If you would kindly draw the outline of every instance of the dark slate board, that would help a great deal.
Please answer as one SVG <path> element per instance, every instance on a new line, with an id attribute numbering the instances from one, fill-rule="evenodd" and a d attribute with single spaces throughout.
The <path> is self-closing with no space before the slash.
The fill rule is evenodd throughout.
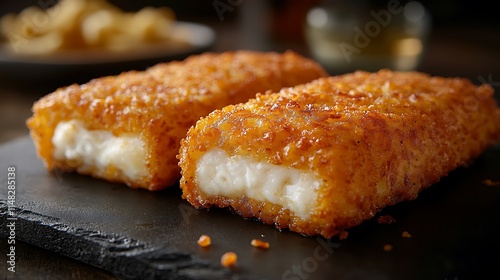
<path id="1" fill-rule="evenodd" d="M 500 263 L 500 186 L 488 186 L 482 183 L 485 178 L 500 182 L 500 147 L 492 148 L 467 168 L 461 168 L 422 193 L 417 200 L 403 203 L 383 210 L 381 214 L 391 214 L 398 222 L 388 225 L 378 224 L 374 218 L 349 231 L 349 237 L 344 240 L 302 236 L 288 231 L 278 231 L 274 227 L 244 219 L 225 210 L 196 210 L 180 198 L 180 190 L 176 187 L 157 193 L 130 189 L 123 185 L 113 184 L 74 174 L 48 173 L 36 157 L 33 145 L 28 137 L 0 146 L 0 179 L 2 186 L 0 195 L 1 235 L 7 236 L 6 220 L 7 166 L 15 165 L 17 176 L 16 201 L 16 238 L 106 270 L 124 279 L 365 279 L 479 279 L 493 274 Z M 239 255 L 238 265 L 231 269 L 220 267 L 220 255 L 231 250 Z M 251 247 L 249 241 L 255 237 L 271 242 L 271 249 L 263 250 Z M 212 246 L 203 250 L 195 242 L 202 233 L 212 236 Z M 383 250 L 384 244 L 393 244 L 394 250 L 387 252 Z M 403 231 L 411 232 L 412 238 L 400 237 Z"/>

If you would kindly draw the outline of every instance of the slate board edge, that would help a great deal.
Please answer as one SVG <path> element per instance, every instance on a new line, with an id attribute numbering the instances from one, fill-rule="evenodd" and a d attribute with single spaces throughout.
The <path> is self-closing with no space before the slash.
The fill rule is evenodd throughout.
<path id="1" fill-rule="evenodd" d="M 107 271 L 121 279 L 236 279 L 240 280 L 247 279 L 257 279 L 249 275 L 238 275 L 227 269 L 215 266 L 204 260 L 186 253 L 168 250 L 158 250 L 147 244 L 125 237 L 98 231 L 91 231 L 78 228 L 73 228 L 63 224 L 56 218 L 46 216 L 11 206 L 10 211 L 14 213 L 16 229 L 16 239 L 94 266 Z M 7 218 L 10 217 L 6 199 L 0 199 L 0 214 L 1 220 L 7 222 Z M 0 230 L 0 236 L 8 236 L 8 229 L 5 225 Z"/>

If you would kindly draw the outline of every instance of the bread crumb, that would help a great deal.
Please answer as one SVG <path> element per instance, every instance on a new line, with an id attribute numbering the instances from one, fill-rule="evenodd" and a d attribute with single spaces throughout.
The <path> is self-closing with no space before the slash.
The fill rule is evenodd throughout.
<path id="1" fill-rule="evenodd" d="M 481 182 L 485 185 L 490 186 L 500 186 L 500 182 L 498 181 L 493 181 L 490 179 L 486 179 Z"/>
<path id="2" fill-rule="evenodd" d="M 393 250 L 393 246 L 390 244 L 386 244 L 383 246 L 383 250 L 386 251 L 391 251 Z"/>
<path id="3" fill-rule="evenodd" d="M 396 222 L 396 221 L 392 216 L 388 215 L 383 215 L 385 216 L 379 216 L 378 219 L 378 223 L 381 224 L 391 224 Z"/>
<path id="4" fill-rule="evenodd" d="M 221 265 L 225 267 L 231 267 L 235 265 L 237 261 L 237 254 L 233 252 L 227 252 L 221 256 Z"/>
<path id="5" fill-rule="evenodd" d="M 271 245 L 267 242 L 260 240 L 256 239 L 252 239 L 254 240 L 251 240 L 251 244 L 252 246 L 257 248 L 268 249 L 270 246 Z"/>
<path id="6" fill-rule="evenodd" d="M 348 232 L 346 231 L 342 231 L 339 236 L 339 239 L 342 240 L 347 239 L 348 235 Z"/>
<path id="7" fill-rule="evenodd" d="M 203 247 L 207 247 L 211 245 L 211 238 L 207 235 L 201 235 L 198 240 L 197 242 L 199 246 Z"/>
<path id="8" fill-rule="evenodd" d="M 402 237 L 407 238 L 411 238 L 411 234 L 407 231 L 405 231 L 402 233 Z"/>

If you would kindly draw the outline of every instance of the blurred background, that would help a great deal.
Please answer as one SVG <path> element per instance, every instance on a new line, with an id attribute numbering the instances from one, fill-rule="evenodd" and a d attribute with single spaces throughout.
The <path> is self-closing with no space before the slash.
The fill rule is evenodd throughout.
<path id="1" fill-rule="evenodd" d="M 134 51 L 121 53 L 109 62 L 110 52 L 82 51 L 63 56 L 51 55 L 26 56 L 8 52 L 7 36 L 3 36 L 0 47 L 0 143 L 28 134 L 23 121 L 31 115 L 30 108 L 34 101 L 60 87 L 73 83 L 83 83 L 93 78 L 115 74 L 132 69 L 141 70 L 160 62 L 183 58 L 191 54 L 206 51 L 221 51 L 244 49 L 279 52 L 290 49 L 317 60 L 333 75 L 359 70 L 375 71 L 381 68 L 389 68 L 395 70 L 417 70 L 435 75 L 467 77 L 475 83 L 489 83 L 498 90 L 500 83 L 500 18 L 496 9 L 486 0 L 405 1 L 401 0 L 313 0 L 309 1 L 291 0 L 185 0 L 181 1 L 151 0 L 138 1 L 126 0 L 108 0 L 109 3 L 124 11 L 135 12 L 147 6 L 156 7 L 169 7 L 175 16 L 175 22 L 191 22 L 210 28 L 216 34 L 213 38 L 199 32 L 204 30 L 180 30 L 177 34 L 195 42 L 200 41 L 199 45 L 171 48 L 169 42 L 160 42 L 154 50 L 143 53 Z M 10 13 L 18 13 L 30 6 L 43 10 L 56 5 L 57 0 L 19 0 L 15 1 L 0 1 L 0 17 Z M 38 16 L 19 16 L 20 22 L 43 23 L 48 17 L 42 17 Z M 9 30 L 3 30 L 3 34 L 14 34 Z M 100 55 L 89 57 L 92 52 Z"/>
<path id="2" fill-rule="evenodd" d="M 475 78 L 480 75 L 488 75 L 498 69 L 494 62 L 499 61 L 500 31 L 500 18 L 497 11 L 490 2 L 483 0 L 476 1 L 464 0 L 453 1 L 355 0 L 313 0 L 309 1 L 291 0 L 211 0 L 207 1 L 191 0 L 176 1 L 158 0 L 133 1 L 128 0 L 109 0 L 108 2 L 126 11 L 136 11 L 146 6 L 159 7 L 166 6 L 171 8 L 175 14 L 176 20 L 200 23 L 215 29 L 217 37 L 210 49 L 214 51 L 222 51 L 236 49 L 249 49 L 267 51 L 280 51 L 291 49 L 303 54 L 317 59 L 326 66 L 333 75 L 358 69 L 375 70 L 384 66 L 404 70 L 416 69 L 434 74 L 451 75 L 460 75 Z M 0 15 L 12 12 L 17 13 L 28 6 L 47 7 L 55 4 L 57 0 L 0 1 Z M 373 66 L 367 64 L 375 55 L 386 61 L 398 56 L 415 55 L 419 61 L 402 68 L 399 64 L 373 62 Z M 76 75 L 76 82 L 83 82 L 93 75 L 81 72 Z M 127 70 L 127 67 L 144 68 L 153 62 L 146 65 L 136 64 L 125 66 L 114 71 Z M 338 55 L 340 59 L 330 60 L 345 42 Z M 157 61 L 164 61 L 170 57 L 158 55 Z M 415 46 L 415 42 L 420 40 L 421 46 Z M 365 58 L 360 62 L 354 61 L 358 58 Z M 388 21 L 384 15 L 390 14 Z M 64 85 L 63 81 L 57 81 L 60 85 Z M 408 38 L 417 39 L 403 41 Z M 51 77 L 54 81 L 59 77 Z M 42 79 L 50 83 L 49 79 Z"/>
<path id="3" fill-rule="evenodd" d="M 200 45 L 173 49 L 163 45 L 143 57 L 122 55 L 111 63 L 101 56 L 88 62 L 86 52 L 75 53 L 76 59 L 66 56 L 28 57 L 9 53 L 7 49 L 8 44 L 4 37 L 0 51 L 0 144 L 28 134 L 24 122 L 31 114 L 30 109 L 34 101 L 60 87 L 74 83 L 84 83 L 90 79 L 134 69 L 141 70 L 156 63 L 183 58 L 191 54 L 206 51 L 223 51 L 241 49 L 268 51 L 282 51 L 290 49 L 317 60 L 325 66 L 332 75 L 344 73 L 360 69 L 373 71 L 382 68 L 390 68 L 396 70 L 418 70 L 434 75 L 467 77 L 475 84 L 488 83 L 500 91 L 500 14 L 490 1 L 482 0 L 405 1 L 331 0 L 210 0 L 206 1 L 190 0 L 177 1 L 157 0 L 134 1 L 130 0 L 109 0 L 112 4 L 125 11 L 134 12 L 146 6 L 171 8 L 175 15 L 175 20 L 200 24 L 211 29 L 216 36 L 212 38 L 189 29 L 181 36 L 188 36 L 196 42 L 202 35 L 206 37 Z M 23 263 L 18 264 L 26 279 L 44 273 L 52 278 L 97 279 L 112 279 L 111 275 L 71 260 L 21 243 L 19 253 Z M 28 6 L 35 6 L 42 9 L 56 5 L 56 0 L 19 0 L 15 1 L 0 1 L 0 16 L 10 13 L 18 13 Z M 3 241 L 0 249 L 5 250 Z"/>
<path id="4" fill-rule="evenodd" d="M 234 49 L 250 49 L 266 51 L 280 51 L 291 49 L 321 61 L 333 75 L 358 69 L 375 70 L 384 67 L 403 70 L 415 69 L 441 75 L 460 75 L 472 78 L 492 74 L 498 69 L 497 62 L 500 57 L 498 51 L 500 44 L 499 34 L 500 18 L 491 3 L 484 0 L 434 1 L 332 0 L 314 0 L 310 1 L 290 0 L 212 0 L 208 1 L 186 0 L 181 1 L 153 0 L 138 1 L 120 0 L 110 0 L 109 2 L 126 11 L 136 11 L 146 6 L 160 7 L 169 6 L 175 14 L 176 20 L 201 23 L 214 29 L 217 37 L 209 50 L 222 51 Z M 28 6 L 45 8 L 55 4 L 57 0 L 0 1 L 0 15 L 12 12 L 17 13 Z M 94 74 L 76 71 L 77 75 L 66 80 L 53 76 L 42 80 L 46 83 L 56 82 L 59 87 L 69 82 L 83 82 L 92 77 L 108 73 L 98 72 Z M 141 69 L 155 62 L 169 60 L 169 56 L 159 54 L 156 59 L 142 63 L 119 65 L 108 71 L 112 74 L 130 68 Z M 416 60 L 403 63 L 388 63 L 396 57 L 414 55 Z M 4 78 L 19 65 L 9 65 L 11 69 L 1 68 Z M 22 73 L 26 74 L 26 69 L 22 69 Z M 6 58 L 0 57 L 5 62 Z"/>

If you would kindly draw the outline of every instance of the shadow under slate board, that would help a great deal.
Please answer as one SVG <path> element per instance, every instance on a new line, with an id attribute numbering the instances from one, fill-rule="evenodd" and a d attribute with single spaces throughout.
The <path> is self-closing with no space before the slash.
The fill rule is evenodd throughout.
<path id="1" fill-rule="evenodd" d="M 0 179 L 2 186 L 0 196 L 1 234 L 4 238 L 8 235 L 7 174 L 8 166 L 16 166 L 16 199 L 13 213 L 16 218 L 16 238 L 106 270 L 123 279 L 388 279 L 480 279 L 493 273 L 500 262 L 500 215 L 500 186 L 493 186 L 482 183 L 485 179 L 500 181 L 500 147 L 495 147 L 489 150 L 468 167 L 459 169 L 421 193 L 418 199 L 386 208 L 380 214 L 392 215 L 397 221 L 392 224 L 377 224 L 376 217 L 349 231 L 349 237 L 343 240 L 304 236 L 240 217 L 222 209 L 196 210 L 180 198 L 181 192 L 177 186 L 160 192 L 133 190 L 121 184 L 114 184 L 75 174 L 48 173 L 36 156 L 31 139 L 27 137 L 0 146 Z M 220 264 L 221 254 L 232 250 L 238 254 L 238 262 L 235 268 L 223 268 Z M 201 249 L 196 242 L 201 233 L 212 237 L 212 246 Z M 251 247 L 250 241 L 255 238 L 267 241 L 272 245 L 266 250 Z M 392 251 L 383 251 L 386 244 L 393 245 Z M 409 231 L 411 238 L 402 237 L 403 231 Z"/>

